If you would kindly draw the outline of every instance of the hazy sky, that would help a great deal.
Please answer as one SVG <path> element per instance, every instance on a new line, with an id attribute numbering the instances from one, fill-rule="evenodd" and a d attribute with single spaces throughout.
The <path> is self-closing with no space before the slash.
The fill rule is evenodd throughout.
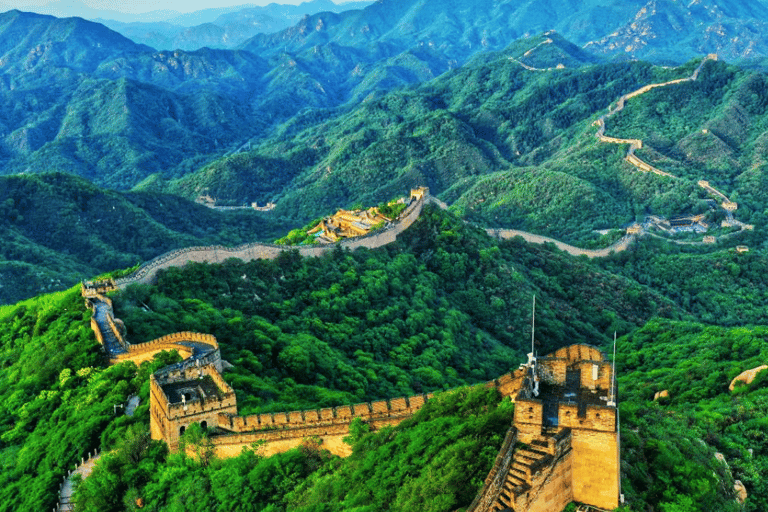
<path id="1" fill-rule="evenodd" d="M 0 0 L 0 12 L 15 9 L 59 16 L 80 16 L 86 18 L 91 18 L 110 13 L 121 13 L 131 15 L 138 15 L 148 13 L 155 13 L 154 19 L 166 17 L 172 13 L 187 13 L 205 9 L 244 5 L 266 5 L 271 3 L 299 5 L 303 0 L 131 0 L 125 1 L 107 0 Z M 341 4 L 342 0 L 335 0 L 334 3 Z M 166 16 L 162 16 L 165 10 Z"/>

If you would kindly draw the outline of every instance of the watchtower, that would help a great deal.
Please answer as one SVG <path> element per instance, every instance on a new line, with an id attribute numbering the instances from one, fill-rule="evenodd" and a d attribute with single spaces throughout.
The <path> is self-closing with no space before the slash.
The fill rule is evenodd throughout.
<path id="1" fill-rule="evenodd" d="M 218 426 L 219 413 L 237 414 L 236 396 L 233 390 L 223 379 L 213 364 L 183 368 L 166 373 L 159 377 L 155 375 L 150 376 L 150 430 L 152 439 L 164 440 L 172 451 L 178 450 L 179 438 L 191 424 L 198 423 L 204 428 Z"/>
<path id="2" fill-rule="evenodd" d="M 529 444 L 570 430 L 572 447 L 570 482 L 573 500 L 605 509 L 613 509 L 619 506 L 620 480 L 618 420 L 612 365 L 597 348 L 582 343 L 562 348 L 547 356 L 538 358 L 531 367 L 531 374 L 516 398 L 514 423 L 521 442 Z M 535 394 L 535 381 L 540 385 Z"/>

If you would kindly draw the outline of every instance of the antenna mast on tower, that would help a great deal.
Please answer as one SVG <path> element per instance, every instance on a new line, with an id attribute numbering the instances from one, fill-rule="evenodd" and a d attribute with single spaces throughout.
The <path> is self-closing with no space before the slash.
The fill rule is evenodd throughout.
<path id="1" fill-rule="evenodd" d="M 535 314 L 536 298 L 534 294 L 533 298 L 532 311 L 531 342 L 531 352 L 529 355 L 529 359 L 532 371 L 534 384 L 533 393 L 534 396 L 538 396 L 539 392 L 539 381 L 537 369 L 537 364 L 535 345 Z"/>
<path id="2" fill-rule="evenodd" d="M 616 330 L 614 333 L 613 354 L 612 369 L 611 394 L 610 399 L 607 405 L 616 407 L 616 396 L 615 385 L 616 377 L 615 373 L 616 353 Z"/>
<path id="3" fill-rule="evenodd" d="M 534 294 L 533 298 L 532 311 L 532 316 L 531 339 L 531 353 L 535 359 L 535 342 L 534 338 L 535 330 L 535 316 L 536 298 Z"/>

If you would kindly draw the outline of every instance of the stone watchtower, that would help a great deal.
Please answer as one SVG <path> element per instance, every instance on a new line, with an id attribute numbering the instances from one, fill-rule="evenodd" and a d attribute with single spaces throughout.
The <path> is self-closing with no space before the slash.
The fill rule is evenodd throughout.
<path id="1" fill-rule="evenodd" d="M 563 490 L 569 488 L 569 499 L 604 509 L 613 509 L 619 506 L 620 483 L 618 417 L 612 366 L 598 349 L 589 345 L 579 344 L 565 347 L 545 357 L 538 358 L 531 367 L 530 375 L 516 399 L 514 422 L 521 442 L 534 445 L 547 437 L 562 436 L 570 431 L 571 441 L 570 470 L 564 474 Z"/>
<path id="2" fill-rule="evenodd" d="M 219 413 L 237 414 L 237 408 L 235 394 L 231 387 L 225 382 L 213 363 L 159 373 L 150 377 L 150 430 L 152 439 L 165 441 L 172 452 L 179 448 L 179 438 L 191 424 L 198 423 L 204 428 L 217 427 Z"/>

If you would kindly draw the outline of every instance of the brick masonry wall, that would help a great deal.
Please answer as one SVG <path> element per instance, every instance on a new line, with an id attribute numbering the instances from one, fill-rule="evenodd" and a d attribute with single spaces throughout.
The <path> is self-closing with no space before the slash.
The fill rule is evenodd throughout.
<path id="1" fill-rule="evenodd" d="M 574 498 L 572 485 L 573 475 L 573 452 L 569 446 L 564 449 L 558 451 L 557 456 L 554 461 L 540 472 L 533 480 L 532 488 L 529 494 L 532 498 L 527 505 L 526 512 L 553 512 L 563 510 Z"/>
<path id="2" fill-rule="evenodd" d="M 533 437 L 541 435 L 543 420 L 543 405 L 540 400 L 532 399 L 518 399 L 515 404 L 514 417 L 514 424 L 518 431 L 518 436 L 521 442 L 526 443 L 530 443 Z"/>
<path id="3" fill-rule="evenodd" d="M 584 430 L 574 430 L 572 442 L 573 451 L 572 474 L 573 500 L 580 502 L 587 503 L 603 509 L 612 510 L 618 506 L 619 488 L 619 475 L 618 442 L 616 432 L 603 432 Z"/>
<path id="4" fill-rule="evenodd" d="M 607 432 L 616 432 L 616 409 L 612 407 L 592 405 L 586 408 L 586 413 L 584 417 L 578 417 L 578 408 L 576 405 L 560 404 L 558 408 L 558 422 L 560 427 L 584 430 L 591 430 Z"/>
<path id="5" fill-rule="evenodd" d="M 199 343 L 210 346 L 211 351 L 218 351 L 218 344 L 215 337 L 211 335 L 191 332 L 179 332 L 164 336 L 146 343 L 128 345 L 128 352 L 124 354 L 120 354 L 109 360 L 113 364 L 128 361 L 132 361 L 138 365 L 145 361 L 150 361 L 158 352 L 165 351 L 177 350 L 182 359 L 187 359 L 192 356 L 193 350 L 188 346 L 181 344 L 185 342 Z"/>

